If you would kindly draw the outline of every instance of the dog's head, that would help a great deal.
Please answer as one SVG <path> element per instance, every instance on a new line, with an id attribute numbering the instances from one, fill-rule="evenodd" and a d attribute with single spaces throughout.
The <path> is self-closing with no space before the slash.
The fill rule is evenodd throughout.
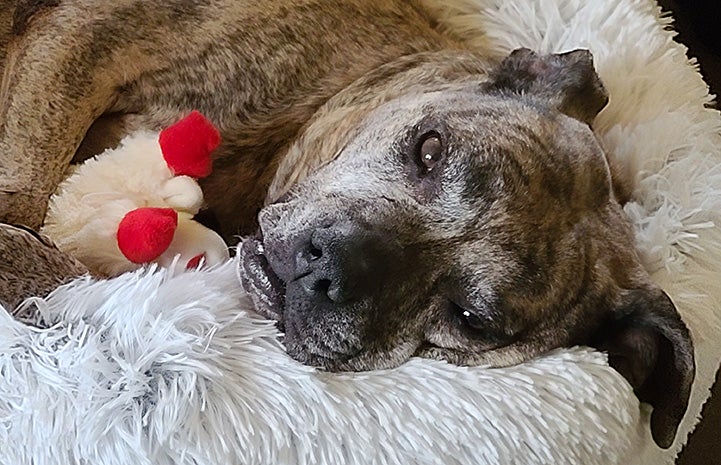
<path id="1" fill-rule="evenodd" d="M 293 188 L 282 200 L 260 211 L 260 236 L 246 241 L 241 249 L 245 286 L 253 291 L 260 309 L 280 322 L 288 352 L 299 361 L 333 370 L 359 370 L 395 366 L 415 355 L 444 359 L 454 363 L 502 365 L 517 363 L 558 346 L 586 343 L 609 351 L 611 363 L 631 381 L 642 399 L 654 403 L 653 431 L 658 444 L 668 446 L 684 413 L 694 370 L 690 337 L 668 296 L 650 283 L 635 254 L 633 234 L 613 193 L 607 160 L 589 125 L 608 99 L 587 51 L 577 51 L 561 55 L 538 56 L 526 49 L 512 53 L 491 76 L 476 84 L 463 83 L 440 91 L 403 96 L 377 108 L 336 158 Z"/>

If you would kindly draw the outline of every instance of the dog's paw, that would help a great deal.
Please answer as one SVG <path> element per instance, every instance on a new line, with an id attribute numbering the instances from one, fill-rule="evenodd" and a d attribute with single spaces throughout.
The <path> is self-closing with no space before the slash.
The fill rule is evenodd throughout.
<path id="1" fill-rule="evenodd" d="M 7 224 L 0 224 L 0 255 L 3 259 L 0 263 L 0 304 L 10 311 L 16 314 L 16 307 L 26 298 L 36 296 L 43 297 L 60 285 L 87 273 L 86 268 L 71 256 L 60 251 L 47 236 L 43 236 L 26 227 Z"/>
<path id="2" fill-rule="evenodd" d="M 0 183 L 0 222 L 12 224 L 21 224 L 34 229 L 38 229 L 41 225 L 45 214 L 48 199 L 47 196 L 35 195 L 20 189 L 16 189 L 12 186 L 5 186 Z"/>

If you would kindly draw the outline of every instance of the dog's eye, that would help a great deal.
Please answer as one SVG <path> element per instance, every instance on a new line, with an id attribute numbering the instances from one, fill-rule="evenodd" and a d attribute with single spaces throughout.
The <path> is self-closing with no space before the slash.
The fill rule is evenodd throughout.
<path id="1" fill-rule="evenodd" d="M 461 327 L 467 335 L 476 339 L 481 339 L 487 342 L 494 341 L 498 339 L 497 329 L 493 323 L 488 317 L 462 307 L 454 302 L 451 302 L 451 307 L 456 321 Z"/>
<path id="2" fill-rule="evenodd" d="M 441 140 L 438 134 L 434 132 L 432 132 L 425 135 L 421 141 L 418 151 L 419 162 L 426 172 L 430 172 L 442 158 L 443 154 L 443 148 Z"/>
<path id="3" fill-rule="evenodd" d="M 473 330 L 478 331 L 482 331 L 486 329 L 488 325 L 487 321 L 467 310 L 461 310 L 461 317 L 463 318 L 464 324 Z"/>
<path id="4" fill-rule="evenodd" d="M 460 328 L 464 335 L 476 341 L 481 341 L 486 344 L 497 345 L 509 343 L 517 338 L 520 328 L 510 327 L 503 315 L 492 316 L 492 312 L 475 310 L 468 307 L 459 305 L 450 300 L 450 308 L 453 316 L 453 320 Z"/>
<path id="5" fill-rule="evenodd" d="M 465 328 L 475 333 L 480 334 L 488 331 L 489 323 L 488 319 L 482 317 L 471 311 L 466 309 L 451 301 L 451 307 L 453 312 L 456 316 L 458 322 Z"/>

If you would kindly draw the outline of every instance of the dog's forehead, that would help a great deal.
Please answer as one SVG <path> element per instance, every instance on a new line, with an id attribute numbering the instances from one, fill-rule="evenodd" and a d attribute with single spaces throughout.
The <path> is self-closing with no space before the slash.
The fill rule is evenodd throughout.
<path id="1" fill-rule="evenodd" d="M 373 188 L 393 192 L 407 185 L 411 191 L 415 188 L 407 179 L 408 165 L 425 134 L 435 133 L 443 140 L 447 162 L 443 164 L 442 176 L 437 178 L 436 191 L 442 193 L 431 197 L 458 204 L 467 203 L 476 211 L 478 206 L 470 200 L 490 199 L 495 191 L 502 191 L 502 199 L 528 203 L 526 197 L 556 202 L 574 210 L 598 206 L 607 201 L 610 188 L 610 173 L 605 155 L 588 125 L 524 96 L 484 92 L 476 88 L 402 96 L 383 105 L 370 116 L 355 142 L 350 144 L 340 163 L 334 167 L 331 183 L 347 190 L 354 186 L 365 189 L 370 182 Z M 402 179 L 401 187 L 395 185 Z"/>
<path id="2" fill-rule="evenodd" d="M 382 154 L 429 132 L 437 132 L 456 157 L 482 155 L 496 156 L 499 152 L 521 164 L 565 165 L 574 170 L 583 163 L 605 164 L 605 158 L 590 128 L 585 124 L 548 107 L 533 99 L 520 96 L 484 92 L 476 88 L 440 91 L 402 96 L 381 106 L 367 118 L 356 139 L 357 149 L 378 154 Z"/>
<path id="3" fill-rule="evenodd" d="M 606 199 L 610 177 L 604 155 L 587 125 L 540 104 L 531 99 L 482 91 L 477 88 L 405 95 L 380 106 L 365 119 L 353 140 L 347 144 L 334 161 L 326 165 L 295 190 L 325 198 L 332 194 L 348 198 L 384 197 L 399 200 L 416 198 L 428 207 L 432 204 L 445 209 L 452 203 L 457 214 L 467 205 L 468 217 L 478 217 L 480 210 L 477 204 L 494 198 L 528 204 L 527 196 L 585 208 L 587 203 L 577 199 L 587 197 L 592 205 L 599 205 Z M 432 179 L 421 183 L 414 181 L 419 143 L 428 133 L 435 133 L 442 139 L 445 160 Z"/>
<path id="4" fill-rule="evenodd" d="M 527 136 L 534 139 L 552 139 L 557 133 L 556 128 L 561 125 L 576 126 L 580 123 L 534 101 L 496 93 L 483 92 L 477 87 L 447 90 L 401 96 L 380 106 L 377 110 L 369 115 L 361 129 L 358 140 L 365 144 L 377 143 L 381 144 L 407 137 L 414 132 L 438 129 L 440 134 L 446 132 L 448 136 L 473 146 L 501 144 L 518 141 L 519 136 Z"/>
<path id="5" fill-rule="evenodd" d="M 392 116 L 392 120 L 386 121 L 404 125 L 417 124 L 423 119 L 429 117 L 446 118 L 470 118 L 494 115 L 499 118 L 506 114 L 533 113 L 534 109 L 517 99 L 509 98 L 500 94 L 477 91 L 470 89 L 453 89 L 414 94 L 403 95 L 380 106 L 374 116 L 376 121 Z"/>

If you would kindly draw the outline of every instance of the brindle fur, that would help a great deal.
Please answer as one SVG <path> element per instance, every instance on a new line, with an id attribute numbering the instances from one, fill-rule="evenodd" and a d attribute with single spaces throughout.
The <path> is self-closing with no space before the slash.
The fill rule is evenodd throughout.
<path id="1" fill-rule="evenodd" d="M 87 269 L 77 261 L 58 250 L 49 239 L 25 228 L 0 223 L 0 255 L 2 259 L 0 263 L 0 305 L 12 310 L 17 317 L 29 316 L 24 313 L 29 309 L 17 306 L 26 298 L 37 296 L 45 296 L 60 285 L 86 273 Z"/>
<path id="2" fill-rule="evenodd" d="M 521 49 L 502 61 L 444 31 L 434 17 L 433 0 L 350 0 L 343 2 L 298 0 L 197 2 L 186 0 L 17 0 L 12 27 L 7 7 L 0 11 L 0 49 L 7 45 L 0 99 L 0 220 L 39 227 L 48 200 L 72 159 L 81 160 L 115 143 L 130 130 L 166 126 L 196 108 L 217 124 L 225 141 L 215 155 L 213 174 L 202 182 L 208 206 L 226 240 L 260 231 L 264 237 L 244 242 L 242 263 L 260 311 L 280 321 L 289 353 L 300 361 L 334 370 L 360 370 L 394 366 L 417 354 L 463 364 L 505 365 L 520 362 L 559 346 L 587 343 L 608 351 L 611 364 L 632 382 L 641 398 L 655 404 L 651 430 L 660 446 L 669 446 L 685 410 L 694 373 L 693 349 L 687 330 L 669 299 L 651 282 L 634 252 L 632 232 L 611 186 L 619 185 L 588 125 L 607 101 L 588 52 L 543 56 Z M 419 171 L 417 148 L 429 132 L 440 137 L 443 151 L 439 165 L 428 173 Z M 485 323 L 483 329 L 469 329 L 464 312 Z"/>

